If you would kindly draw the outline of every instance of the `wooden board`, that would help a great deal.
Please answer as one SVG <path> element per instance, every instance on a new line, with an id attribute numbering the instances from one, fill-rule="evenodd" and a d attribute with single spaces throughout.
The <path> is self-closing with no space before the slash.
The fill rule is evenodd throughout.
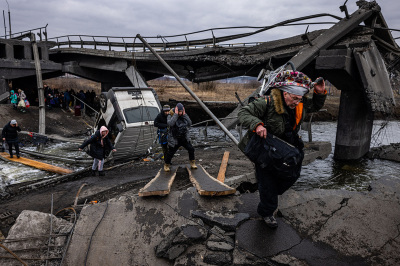
<path id="1" fill-rule="evenodd" d="M 60 174 L 69 174 L 74 172 L 73 170 L 67 169 L 52 165 L 37 161 L 22 157 L 18 158 L 17 158 L 15 154 L 14 154 L 13 158 L 10 158 L 9 154 L 5 152 L 1 152 L 0 155 L 1 156 L 6 159 L 10 161 L 19 163 L 32 167 L 46 171 L 52 172 Z"/>
<path id="2" fill-rule="evenodd" d="M 148 183 L 142 188 L 139 191 L 138 195 L 141 196 L 156 196 L 154 195 L 163 196 L 168 195 L 170 192 L 171 187 L 173 182 L 175 178 L 178 167 L 171 167 L 171 171 L 169 172 L 165 172 L 162 167 L 155 177 Z"/>
<path id="3" fill-rule="evenodd" d="M 217 178 L 220 182 L 224 183 L 226 170 L 228 163 L 229 156 L 230 152 L 229 151 L 225 151 L 223 157 L 220 168 Z"/>
<path id="4" fill-rule="evenodd" d="M 189 178 L 197 190 L 200 195 L 209 196 L 219 196 L 233 194 L 236 192 L 236 189 L 230 187 L 216 179 L 207 173 L 204 168 L 200 165 L 198 165 L 198 169 L 191 169 L 190 167 L 186 167 L 189 174 Z"/>

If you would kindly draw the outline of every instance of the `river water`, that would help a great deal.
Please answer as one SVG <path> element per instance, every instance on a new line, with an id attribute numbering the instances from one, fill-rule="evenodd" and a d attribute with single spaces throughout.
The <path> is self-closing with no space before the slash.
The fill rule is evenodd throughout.
<path id="1" fill-rule="evenodd" d="M 300 177 L 293 187 L 295 190 L 305 190 L 315 188 L 356 190 L 359 191 L 367 189 L 372 180 L 390 176 L 396 178 L 400 178 L 400 163 L 383 160 L 379 160 L 361 159 L 356 161 L 346 162 L 338 162 L 333 159 L 333 155 L 336 136 L 336 122 L 312 122 L 312 135 L 313 141 L 324 141 L 332 143 L 332 152 L 325 160 L 317 160 L 303 167 Z M 376 120 L 374 123 L 371 143 L 371 147 L 376 147 L 393 143 L 400 143 L 400 121 L 384 121 Z M 221 131 L 213 127 L 209 127 L 208 131 L 208 139 L 219 140 L 228 138 L 221 135 Z M 300 134 L 305 142 L 308 140 L 308 132 L 300 130 Z M 240 137 L 235 129 L 230 132 L 238 139 Z M 202 135 L 203 128 L 196 128 L 196 133 Z"/>
<path id="2" fill-rule="evenodd" d="M 369 185 L 372 180 L 385 176 L 391 176 L 395 178 L 400 178 L 398 174 L 400 171 L 400 163 L 382 160 L 376 160 L 363 159 L 351 162 L 338 162 L 333 159 L 333 154 L 336 135 L 336 122 L 313 122 L 312 126 L 313 138 L 314 141 L 329 141 L 332 145 L 332 151 L 328 158 L 321 160 L 317 160 L 303 167 L 301 176 L 293 187 L 294 189 L 303 190 L 315 188 L 330 188 L 352 190 L 365 190 Z M 5 185 L 43 178 L 50 178 L 58 175 L 29 167 L 8 162 L 0 161 L 0 191 Z M 374 123 L 371 147 L 375 147 L 392 143 L 400 143 L 400 122 L 396 121 L 381 121 L 377 120 Z M 69 143 L 53 143 L 46 145 L 45 149 L 46 153 L 73 158 L 89 158 L 86 153 L 77 151 L 77 144 Z M 215 126 L 209 126 L 207 129 L 207 141 L 231 141 L 228 137 L 224 136 L 224 133 Z M 192 138 L 197 143 L 205 141 L 205 127 L 197 127 L 190 130 Z M 51 164 L 75 170 L 79 170 L 90 165 L 75 165 L 62 162 L 41 160 Z M 299 131 L 305 141 L 308 141 L 308 133 L 304 131 Z M 237 130 L 231 130 L 231 132 L 238 140 L 239 136 Z M 25 149 L 34 151 L 36 147 L 21 147 Z"/>

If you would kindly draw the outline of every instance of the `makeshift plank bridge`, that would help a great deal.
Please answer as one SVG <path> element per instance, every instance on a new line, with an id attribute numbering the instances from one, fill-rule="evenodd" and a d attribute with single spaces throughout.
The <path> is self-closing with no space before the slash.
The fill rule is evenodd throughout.
<path id="1" fill-rule="evenodd" d="M 42 170 L 55 173 L 62 174 L 69 174 L 73 172 L 73 170 L 67 169 L 52 165 L 37 161 L 22 157 L 18 158 L 15 156 L 11 159 L 9 154 L 5 152 L 1 152 L 0 155 L 3 159 L 10 161 L 19 163 L 32 167 Z"/>
<path id="2" fill-rule="evenodd" d="M 217 179 L 213 177 L 200 165 L 198 165 L 198 169 L 191 169 L 187 166 L 184 166 L 187 170 L 190 180 L 193 184 L 197 190 L 200 195 L 207 196 L 220 196 L 234 194 L 237 190 L 228 186 L 222 182 Z M 165 196 L 169 194 L 173 182 L 176 176 L 177 171 L 180 166 L 173 166 L 170 172 L 166 172 L 161 169 L 155 177 L 139 191 L 139 196 Z"/>

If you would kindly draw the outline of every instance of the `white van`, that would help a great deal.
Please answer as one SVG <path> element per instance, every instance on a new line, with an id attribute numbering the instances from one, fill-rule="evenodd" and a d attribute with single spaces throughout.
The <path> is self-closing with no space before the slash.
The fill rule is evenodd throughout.
<path id="1" fill-rule="evenodd" d="M 115 153 L 110 153 L 109 157 L 114 159 L 131 158 L 137 158 L 148 153 L 156 138 L 157 134 L 154 125 L 154 120 L 162 108 L 154 89 L 150 88 L 120 87 L 113 87 L 107 92 L 103 92 L 100 96 L 100 103 L 101 109 L 96 121 L 94 129 L 96 131 L 102 126 L 106 126 L 109 130 L 109 137 L 117 150 Z"/>

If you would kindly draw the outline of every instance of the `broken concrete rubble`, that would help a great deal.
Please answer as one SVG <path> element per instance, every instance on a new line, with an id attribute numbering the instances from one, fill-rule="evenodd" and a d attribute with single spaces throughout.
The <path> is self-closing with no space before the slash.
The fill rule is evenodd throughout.
<path id="1" fill-rule="evenodd" d="M 239 225 L 246 220 L 249 219 L 249 215 L 246 213 L 218 213 L 211 211 L 193 211 L 192 214 L 193 217 L 200 218 L 207 224 L 212 226 L 217 224 L 223 229 L 230 231 L 234 231 L 237 227 Z"/>
<path id="2" fill-rule="evenodd" d="M 400 143 L 391 143 L 393 144 L 372 148 L 367 155 L 370 159 L 383 159 L 393 161 L 400 162 Z"/>
<path id="3" fill-rule="evenodd" d="M 67 265 L 80 265 L 87 257 L 87 263 L 92 265 L 111 264 L 116 261 L 121 265 L 224 265 L 272 265 L 276 264 L 301 265 L 319 265 L 323 264 L 336 265 L 398 265 L 400 261 L 400 238 L 400 179 L 389 177 L 371 182 L 372 190 L 362 192 L 339 190 L 288 191 L 280 197 L 279 215 L 278 219 L 279 227 L 275 230 L 268 228 L 257 214 L 258 193 L 237 194 L 232 196 L 213 198 L 199 196 L 193 187 L 184 191 L 176 191 L 165 197 L 139 198 L 135 195 L 125 196 L 102 203 L 85 207 L 82 211 L 75 228 L 65 261 Z M 231 212 L 229 219 L 235 220 L 235 214 L 244 213 L 250 217 L 237 225 L 233 232 L 225 232 L 222 228 L 222 223 L 211 228 L 206 221 L 195 220 L 188 215 L 194 206 L 201 212 L 221 216 Z M 29 233 L 21 229 L 17 235 L 16 228 L 24 228 L 29 221 L 25 219 L 18 219 L 15 229 L 11 230 L 8 238 L 25 238 Z M 49 226 L 48 221 L 43 220 L 44 226 L 37 224 L 40 228 Z M 191 204 L 182 204 L 184 200 Z M 233 251 L 228 247 L 233 244 Z M 162 254 L 163 258 L 155 256 Z M 90 249 L 89 243 L 92 237 Z"/>
<path id="4" fill-rule="evenodd" d="M 44 262 L 46 257 L 51 261 L 56 259 L 61 260 L 66 244 L 68 235 L 73 227 L 73 223 L 67 221 L 50 214 L 35 211 L 25 210 L 18 217 L 14 225 L 11 229 L 6 240 L 2 242 L 6 247 L 14 252 L 22 259 L 30 262 L 43 260 Z M 21 263 L 16 260 L 9 253 L 2 249 L 0 249 L 0 256 L 3 258 L 0 261 L 0 265 L 21 265 Z M 50 228 L 52 228 L 52 233 L 50 238 Z"/>

